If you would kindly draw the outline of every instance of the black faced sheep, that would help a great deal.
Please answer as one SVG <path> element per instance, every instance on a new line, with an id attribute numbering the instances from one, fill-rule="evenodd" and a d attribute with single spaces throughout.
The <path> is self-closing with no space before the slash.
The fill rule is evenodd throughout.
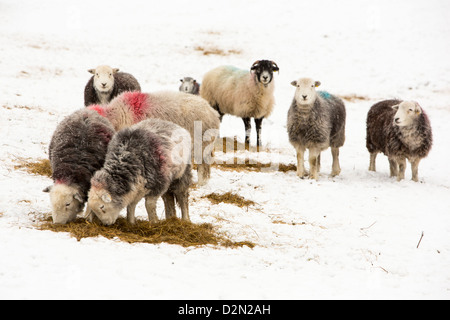
<path id="1" fill-rule="evenodd" d="M 82 212 L 90 186 L 90 181 L 94 173 L 103 166 L 108 144 L 115 132 L 113 127 L 108 120 L 102 117 L 97 113 L 87 109 L 82 109 L 66 117 L 57 127 L 52 137 L 49 148 L 49 157 L 53 174 L 54 185 L 43 190 L 50 193 L 50 197 L 52 208 L 53 223 L 63 224 L 71 221 L 75 219 L 78 213 Z"/>
<path id="2" fill-rule="evenodd" d="M 127 218 L 130 223 L 135 223 L 135 207 L 140 200 L 145 197 L 145 204 L 149 219 L 152 223 L 157 220 L 156 209 L 156 201 L 161 195 L 164 199 L 166 212 L 166 218 L 176 216 L 174 198 L 180 206 L 183 220 L 189 220 L 188 204 L 189 188 L 191 181 L 191 169 L 190 160 L 191 140 L 189 132 L 171 122 L 155 119 L 148 119 L 128 128 L 119 131 L 113 138 L 110 143 L 103 168 L 95 173 L 91 181 L 92 186 L 88 196 L 88 203 L 86 212 L 88 216 L 93 212 L 104 224 L 109 225 L 115 222 L 123 208 L 127 207 Z"/>
<path id="3" fill-rule="evenodd" d="M 302 178 L 305 174 L 304 163 L 304 151 L 309 148 L 310 179 L 317 179 L 320 168 L 320 153 L 330 146 L 333 159 L 331 176 L 339 175 L 341 170 L 339 162 L 339 148 L 342 147 L 345 141 L 345 132 L 346 112 L 344 103 L 341 99 L 325 91 L 320 91 L 316 92 L 315 88 L 319 86 L 320 82 L 307 78 L 303 78 L 291 83 L 296 89 L 295 96 L 288 112 L 287 127 L 290 142 L 297 151 L 297 175 Z"/>
<path id="4" fill-rule="evenodd" d="M 192 94 L 197 95 L 199 94 L 200 86 L 200 84 L 194 79 L 190 77 L 183 77 L 185 78 L 181 79 L 180 78 L 181 84 L 178 91 Z"/>
<path id="5" fill-rule="evenodd" d="M 405 178 L 406 158 L 411 162 L 412 176 L 413 181 L 418 181 L 418 169 L 419 163 L 422 158 L 426 157 L 431 149 L 433 139 L 431 126 L 427 115 L 417 102 L 412 101 L 390 100 L 385 100 L 374 104 L 368 112 L 367 121 L 367 127 L 366 146 L 370 154 L 370 162 L 369 171 L 376 171 L 376 167 L 375 163 L 377 154 L 382 151 L 388 158 L 390 165 L 390 173 L 391 177 L 397 177 L 398 182 Z"/>
<path id="6" fill-rule="evenodd" d="M 275 102 L 274 95 L 274 89 L 273 72 L 280 70 L 275 62 L 267 60 L 258 60 L 251 66 L 250 71 L 246 70 L 242 70 L 232 66 L 222 66 L 214 69 L 205 74 L 200 91 L 200 95 L 210 103 L 219 113 L 221 117 L 225 114 L 231 114 L 242 118 L 245 126 L 245 141 L 246 149 L 249 149 L 251 129 L 251 118 L 254 118 L 257 135 L 257 150 L 261 145 L 261 129 L 263 119 L 271 114 Z"/>
<path id="7" fill-rule="evenodd" d="M 202 185 L 206 184 L 210 177 L 210 166 L 213 160 L 212 155 L 214 147 L 214 142 L 219 133 L 219 128 L 220 124 L 219 115 L 205 100 L 198 96 L 175 91 L 174 92 L 167 91 L 154 93 L 126 92 L 120 95 L 111 101 L 109 105 L 102 106 L 94 105 L 89 108 L 98 112 L 109 120 L 117 131 L 130 126 L 143 120 L 149 118 L 156 118 L 172 122 L 182 127 L 190 132 L 192 139 L 192 146 L 194 161 L 197 165 L 198 177 L 198 184 Z"/>
<path id="8" fill-rule="evenodd" d="M 128 73 L 122 72 L 117 72 L 120 70 L 104 65 L 98 67 L 87 71 L 93 74 L 86 85 L 84 93 L 85 106 L 88 106 L 92 104 L 107 104 L 116 96 L 125 91 L 141 91 L 141 87 L 135 77 Z"/>

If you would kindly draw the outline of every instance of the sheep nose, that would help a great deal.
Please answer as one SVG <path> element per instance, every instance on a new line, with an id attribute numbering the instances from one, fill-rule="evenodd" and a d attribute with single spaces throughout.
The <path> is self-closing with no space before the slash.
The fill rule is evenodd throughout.
<path id="1" fill-rule="evenodd" d="M 107 84 L 106 83 L 102 83 L 100 84 L 104 87 L 106 87 Z"/>
<path id="2" fill-rule="evenodd" d="M 302 95 L 303 99 L 306 100 L 307 96 L 308 95 Z"/>
<path id="3" fill-rule="evenodd" d="M 394 119 L 395 123 L 399 124 L 400 123 L 400 119 L 398 118 L 396 118 Z"/>

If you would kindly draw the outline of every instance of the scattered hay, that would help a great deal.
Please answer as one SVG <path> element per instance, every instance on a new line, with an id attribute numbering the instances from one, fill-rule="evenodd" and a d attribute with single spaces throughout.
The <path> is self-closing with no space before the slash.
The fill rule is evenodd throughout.
<path id="1" fill-rule="evenodd" d="M 34 161 L 23 159 L 19 159 L 19 164 L 14 166 L 14 169 L 18 170 L 21 169 L 25 169 L 28 173 L 40 175 L 50 177 L 52 176 L 52 173 L 50 161 L 47 159 L 40 159 L 36 161 Z"/>
<path id="2" fill-rule="evenodd" d="M 242 51 L 240 50 L 233 49 L 225 50 L 215 47 L 210 47 L 196 46 L 195 45 L 194 50 L 200 52 L 204 55 L 206 56 L 213 55 L 225 56 L 234 55 L 238 55 L 242 53 Z"/>
<path id="3" fill-rule="evenodd" d="M 370 100 L 369 97 L 365 96 L 361 96 L 356 94 L 349 94 L 347 95 L 340 95 L 340 99 L 341 98 L 348 101 L 352 102 L 359 101 L 366 101 Z"/>
<path id="4" fill-rule="evenodd" d="M 272 171 L 276 171 L 285 173 L 289 171 L 296 171 L 297 169 L 296 165 L 292 164 L 272 163 L 260 163 L 262 162 L 251 163 L 249 159 L 245 159 L 245 163 L 238 163 L 243 161 L 235 157 L 233 160 L 233 163 L 216 163 L 212 164 L 212 167 L 216 167 L 218 169 L 228 171 L 249 171 L 253 172 Z M 226 162 L 231 162 L 230 160 Z"/>
<path id="5" fill-rule="evenodd" d="M 234 194 L 230 192 L 226 192 L 228 193 L 222 194 L 212 193 L 202 197 L 202 198 L 206 198 L 210 200 L 213 204 L 226 203 L 233 204 L 239 207 L 248 207 L 252 205 L 256 205 L 255 201 L 245 199 L 244 197 Z"/>
<path id="6" fill-rule="evenodd" d="M 130 243 L 147 243 L 152 244 L 163 243 L 176 244 L 184 247 L 208 245 L 208 244 L 234 248 L 245 246 L 252 248 L 256 245 L 246 241 L 235 242 L 216 232 L 214 226 L 208 223 L 198 224 L 174 218 L 159 221 L 155 223 L 137 219 L 134 225 L 128 223 L 125 218 L 119 218 L 116 223 L 110 226 L 105 226 L 98 222 L 90 222 L 80 217 L 73 222 L 62 225 L 52 223 L 51 218 L 47 218 L 44 223 L 39 225 L 39 230 L 50 230 L 56 232 L 68 232 L 79 241 L 83 238 L 95 237 L 102 236 L 108 239 L 119 239 L 122 241 Z"/>

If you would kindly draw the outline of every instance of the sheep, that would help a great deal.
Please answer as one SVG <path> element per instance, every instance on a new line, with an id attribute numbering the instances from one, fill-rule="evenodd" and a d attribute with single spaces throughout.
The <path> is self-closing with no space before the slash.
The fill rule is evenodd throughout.
<path id="1" fill-rule="evenodd" d="M 275 101 L 274 96 L 274 91 L 273 72 L 280 70 L 275 62 L 267 60 L 258 60 L 251 66 L 250 71 L 242 70 L 232 66 L 222 66 L 211 70 L 205 74 L 202 83 L 200 90 L 200 95 L 205 99 L 219 112 L 221 121 L 224 114 L 230 114 L 242 118 L 245 126 L 245 146 L 249 151 L 251 128 L 251 118 L 254 118 L 257 136 L 257 151 L 261 145 L 261 133 L 262 121 L 270 115 L 273 109 Z"/>
<path id="2" fill-rule="evenodd" d="M 182 79 L 180 79 L 181 83 L 179 90 L 181 92 L 190 93 L 195 95 L 199 95 L 200 85 L 196 80 L 190 77 L 185 77 Z"/>
<path id="3" fill-rule="evenodd" d="M 432 147 L 433 139 L 431 126 L 427 115 L 418 103 L 413 101 L 404 101 L 396 99 L 380 101 L 372 106 L 368 113 L 366 125 L 367 125 L 366 146 L 370 154 L 370 160 L 369 171 L 376 171 L 376 157 L 379 152 L 383 152 L 388 158 L 390 166 L 390 177 L 397 177 L 397 182 L 405 178 L 406 163 L 406 159 L 410 160 L 412 172 L 412 180 L 418 183 L 418 168 L 420 160 L 428 155 Z"/>
<path id="4" fill-rule="evenodd" d="M 140 85 L 134 76 L 128 73 L 120 72 L 118 68 L 111 68 L 110 66 L 102 65 L 94 69 L 89 69 L 88 72 L 94 75 L 89 80 L 85 87 L 84 94 L 85 106 L 88 106 L 92 104 L 107 104 L 116 96 L 125 91 L 141 91 Z"/>
<path id="5" fill-rule="evenodd" d="M 49 158 L 51 165 L 54 184 L 44 189 L 43 192 L 49 192 L 52 208 L 52 215 L 53 223 L 58 224 L 63 224 L 72 221 L 76 218 L 77 214 L 82 212 L 90 186 L 90 181 L 93 174 L 103 166 L 108 144 L 114 135 L 115 131 L 110 122 L 93 111 L 86 109 L 82 109 L 66 117 L 57 127 L 53 134 L 49 147 Z"/>
<path id="6" fill-rule="evenodd" d="M 289 140 L 296 150 L 297 154 L 297 175 L 302 178 L 305 176 L 304 159 L 304 153 L 307 148 L 309 151 L 309 157 L 310 171 L 309 178 L 317 180 L 320 167 L 320 153 L 330 146 L 333 159 L 331 176 L 336 176 L 340 174 L 341 170 L 339 162 L 339 148 L 343 146 L 345 141 L 345 133 L 346 111 L 343 101 L 339 98 L 325 91 L 316 91 L 316 87 L 320 86 L 320 81 L 315 81 L 309 78 L 302 78 L 290 84 L 296 87 L 295 95 L 288 112 L 287 125 Z"/>
<path id="7" fill-rule="evenodd" d="M 135 209 L 138 202 L 144 197 L 149 221 L 154 222 L 158 220 L 156 213 L 156 201 L 162 195 L 165 205 L 167 218 L 176 216 L 174 198 L 180 206 L 183 220 L 189 220 L 189 208 L 188 204 L 189 192 L 192 177 L 190 160 L 191 138 L 189 132 L 174 123 L 158 119 L 147 119 L 137 124 L 119 131 L 110 142 L 104 165 L 91 179 L 91 188 L 88 194 L 87 217 L 94 213 L 104 225 L 110 225 L 115 223 L 122 209 L 127 207 L 127 219 L 130 224 L 135 224 Z"/>
<path id="8" fill-rule="evenodd" d="M 194 161 L 197 165 L 198 179 L 198 185 L 203 185 L 207 183 L 210 177 L 210 166 L 212 163 L 212 154 L 214 146 L 214 140 L 218 137 L 220 124 L 219 115 L 205 100 L 198 96 L 175 91 L 163 91 L 152 93 L 128 92 L 123 93 L 104 106 L 94 105 L 89 108 L 98 112 L 110 120 L 114 127 L 117 131 L 123 128 L 128 127 L 138 122 L 148 118 L 156 118 L 173 122 L 182 127 L 190 132 L 192 139 L 192 146 Z"/>

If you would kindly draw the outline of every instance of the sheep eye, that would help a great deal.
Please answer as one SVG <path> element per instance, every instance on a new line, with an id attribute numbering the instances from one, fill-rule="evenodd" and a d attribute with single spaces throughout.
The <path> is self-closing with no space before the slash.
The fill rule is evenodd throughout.
<path id="1" fill-rule="evenodd" d="M 65 206 L 68 207 L 69 207 L 71 203 L 66 203 Z"/>
<path id="2" fill-rule="evenodd" d="M 99 76 L 97 72 L 96 74 L 97 78 Z"/>

